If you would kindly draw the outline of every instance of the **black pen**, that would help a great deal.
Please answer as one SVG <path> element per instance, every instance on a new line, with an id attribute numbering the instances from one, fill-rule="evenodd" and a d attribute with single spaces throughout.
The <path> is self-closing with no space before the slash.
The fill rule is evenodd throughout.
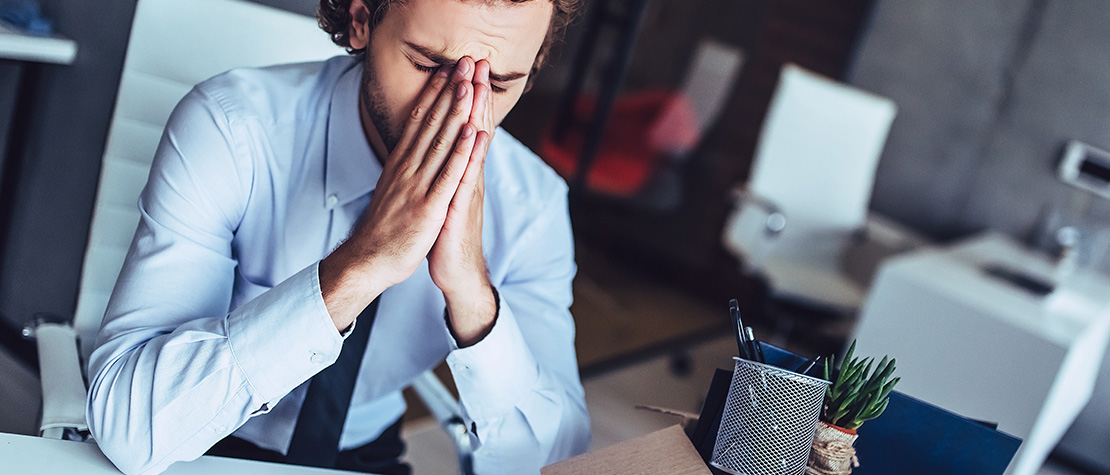
<path id="1" fill-rule="evenodd" d="M 749 351 L 752 357 L 752 360 L 761 363 L 765 363 L 759 341 L 755 339 L 753 329 L 750 327 L 745 327 L 745 338 L 749 347 Z"/>
<path id="2" fill-rule="evenodd" d="M 738 301 L 735 299 L 731 299 L 729 303 L 730 307 L 730 312 L 734 327 L 739 355 L 740 357 L 748 360 L 752 360 L 752 355 L 749 354 L 744 334 L 742 321 L 740 315 Z"/>

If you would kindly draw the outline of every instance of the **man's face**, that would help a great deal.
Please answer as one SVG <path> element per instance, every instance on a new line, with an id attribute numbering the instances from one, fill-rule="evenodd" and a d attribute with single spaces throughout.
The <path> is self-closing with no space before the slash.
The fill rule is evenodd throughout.
<path id="1" fill-rule="evenodd" d="M 553 9 L 549 0 L 536 0 L 515 4 L 502 1 L 424 0 L 405 0 L 391 6 L 382 21 L 373 31 L 367 48 L 366 75 L 364 82 L 363 101 L 375 128 L 387 149 L 391 151 L 399 139 L 404 124 L 429 77 L 442 64 L 453 64 L 464 56 L 489 62 L 495 122 L 499 124 L 518 101 L 528 80 L 528 75 L 546 35 Z M 355 8 L 362 6 L 360 0 L 354 0 Z"/>

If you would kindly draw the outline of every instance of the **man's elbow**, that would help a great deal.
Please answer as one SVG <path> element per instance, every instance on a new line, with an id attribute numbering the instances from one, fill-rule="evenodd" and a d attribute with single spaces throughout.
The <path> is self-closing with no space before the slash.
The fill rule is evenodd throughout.
<path id="1" fill-rule="evenodd" d="M 592 438 L 591 432 L 589 415 L 583 402 L 582 404 L 574 404 L 565 409 L 561 425 L 560 432 L 563 436 L 565 443 L 563 453 L 559 454 L 563 459 L 572 457 L 587 452 L 590 446 Z"/>
<path id="2" fill-rule="evenodd" d="M 126 394 L 110 394 L 110 389 L 102 386 L 103 378 L 95 377 L 91 380 L 86 404 L 86 421 L 91 435 L 103 454 L 122 472 L 127 474 L 157 473 L 167 468 L 156 466 L 151 425 L 148 418 L 145 422 L 136 419 L 135 415 L 130 413 L 132 409 L 131 398 Z M 118 404 L 117 398 L 125 398 L 128 403 Z"/>
<path id="3" fill-rule="evenodd" d="M 123 473 L 128 474 L 157 473 L 152 455 L 150 437 L 136 437 L 135 433 L 141 431 L 129 430 L 124 424 L 111 420 L 110 412 L 91 401 L 86 410 L 86 417 L 91 435 L 103 454 Z"/>

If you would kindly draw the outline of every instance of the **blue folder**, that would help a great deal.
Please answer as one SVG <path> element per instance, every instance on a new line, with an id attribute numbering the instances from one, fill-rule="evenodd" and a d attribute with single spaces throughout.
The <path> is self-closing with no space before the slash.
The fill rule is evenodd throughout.
<path id="1" fill-rule="evenodd" d="M 969 419 L 895 391 L 890 395 L 890 403 L 882 416 L 866 423 L 859 429 L 859 437 L 855 445 L 861 466 L 853 470 L 853 475 L 885 475 L 1002 474 L 1021 445 L 1020 439 L 996 430 L 986 424 Z M 732 371 L 718 370 L 714 377 L 698 423 L 690 436 L 705 461 L 711 456 L 732 375 Z M 763 348 L 768 364 L 791 369 L 795 368 L 805 361 L 803 357 L 764 343 Z"/>

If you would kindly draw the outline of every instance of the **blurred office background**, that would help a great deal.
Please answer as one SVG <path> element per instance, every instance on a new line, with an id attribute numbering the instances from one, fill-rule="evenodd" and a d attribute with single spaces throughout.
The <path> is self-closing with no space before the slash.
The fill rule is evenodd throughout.
<path id="1" fill-rule="evenodd" d="M 616 382 L 648 367 L 665 373 L 682 398 L 659 401 L 697 412 L 705 367 L 729 365 L 727 350 L 706 353 L 729 337 L 728 298 L 740 298 L 748 321 L 767 339 L 808 356 L 842 350 L 856 331 L 873 280 L 884 261 L 927 249 L 938 249 L 993 230 L 1051 262 L 1066 253 L 1077 268 L 1099 275 L 1110 272 L 1110 201 L 1059 179 L 1057 170 L 1069 140 L 1110 150 L 1110 5 L 1100 0 L 948 0 L 930 3 L 905 0 L 592 0 L 536 83 L 502 125 L 548 161 L 570 182 L 580 272 L 574 288 L 579 355 L 584 381 L 608 407 L 653 401 L 611 398 L 605 389 L 638 384 Z M 75 41 L 79 51 L 71 65 L 50 65 L 11 59 L 0 60 L 0 364 L 0 406 L 14 409 L 0 420 L 0 431 L 32 433 L 37 394 L 34 345 L 20 338 L 20 328 L 39 311 L 71 316 L 75 307 L 99 172 L 136 0 L 40 0 L 56 31 Z M 866 218 L 857 231 L 841 237 L 833 265 L 842 276 L 811 281 L 844 287 L 850 297 L 809 298 L 782 294 L 757 257 L 738 252 L 723 240 L 739 209 L 755 200 L 750 185 L 783 67 L 789 63 L 869 95 L 887 99 L 897 108 L 888 133 L 880 131 L 878 161 L 863 178 Z M 1102 377 L 1089 406 L 1049 460 L 1076 473 L 1108 473 L 1110 457 L 1090 447 L 1110 439 L 1110 384 Z M 315 6 L 310 0 L 254 0 L 263 4 L 311 16 Z M 601 442 L 611 443 L 652 426 L 632 424 L 632 429 L 602 431 Z M 788 211 L 784 231 L 768 219 L 764 234 L 791 233 L 798 223 Z M 606 128 L 597 121 L 608 108 Z"/>

